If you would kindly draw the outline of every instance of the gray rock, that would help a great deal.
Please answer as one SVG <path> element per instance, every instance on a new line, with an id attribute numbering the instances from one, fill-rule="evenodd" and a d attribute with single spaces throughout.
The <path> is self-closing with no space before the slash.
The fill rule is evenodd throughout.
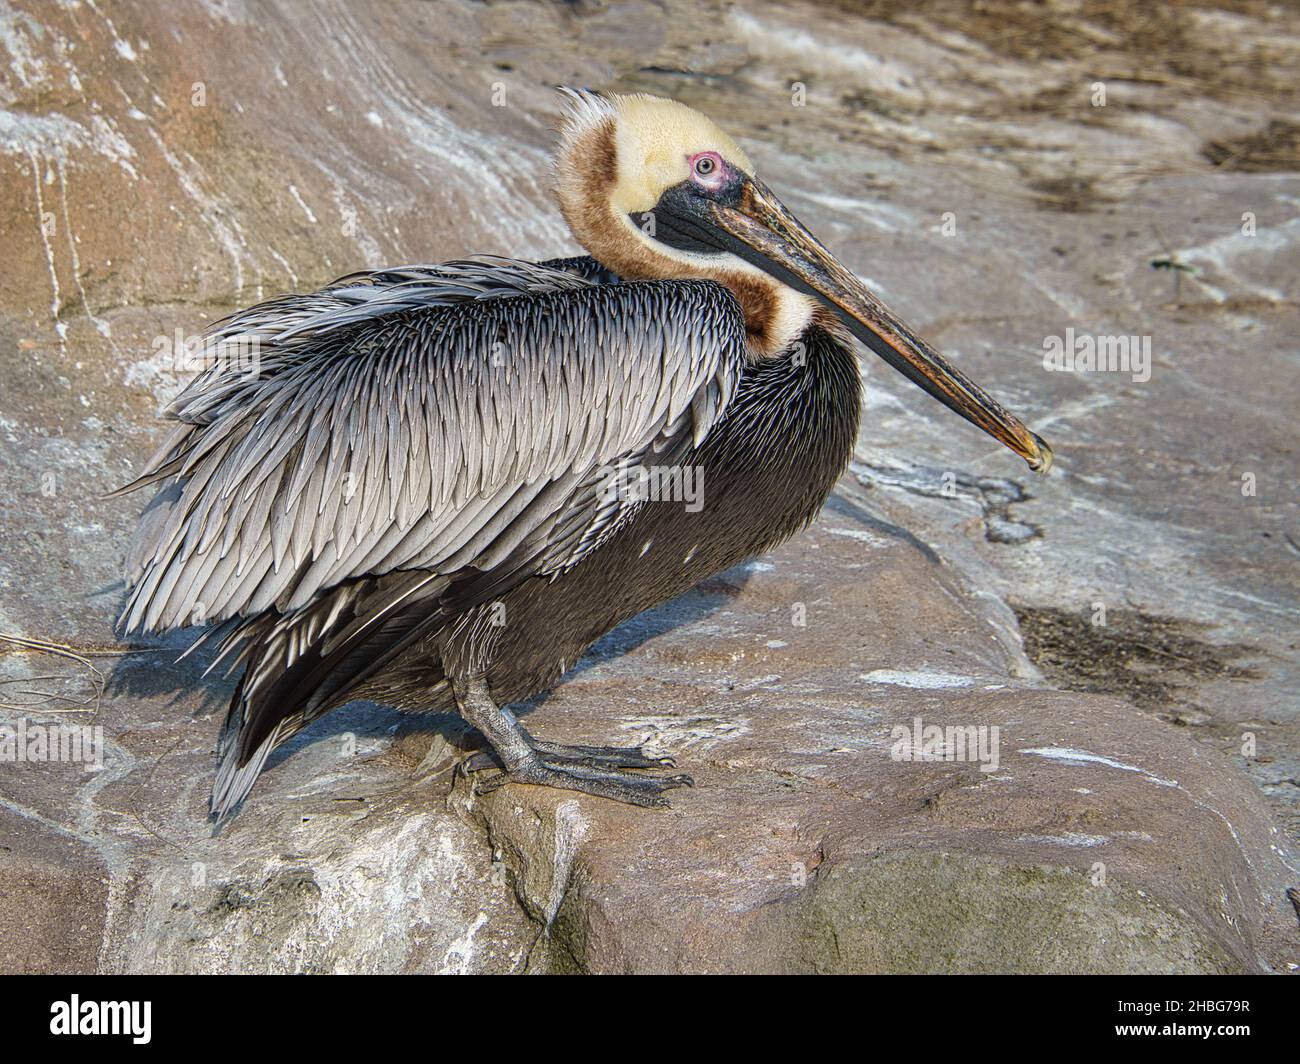
<path id="1" fill-rule="evenodd" d="M 95 970 L 105 929 L 108 887 L 106 870 L 93 851 L 55 824 L 26 823 L 6 809 L 0 815 L 0 895 L 9 901 L 0 913 L 0 972 L 23 974 L 82 972 Z"/>
<path id="2" fill-rule="evenodd" d="M 675 755 L 699 783 L 664 815 L 648 817 L 530 788 L 511 788 L 464 802 L 515 871 L 517 892 L 546 930 L 534 966 L 599 971 L 1244 971 L 1281 968 L 1295 956 L 1284 839 L 1258 795 L 1219 756 L 1115 699 L 1052 691 L 1014 676 L 1017 658 L 980 602 L 961 593 L 924 552 L 897 538 L 862 542 L 880 530 L 832 509 L 821 526 L 742 580 L 722 580 L 650 619 L 657 629 L 671 617 L 680 623 L 571 680 L 537 711 L 537 730 L 563 741 L 590 742 L 619 735 L 649 742 Z M 894 760 L 897 727 L 912 731 L 917 717 L 925 724 L 997 731 L 996 763 Z M 789 624 L 789 603 L 808 604 L 807 628 Z"/>

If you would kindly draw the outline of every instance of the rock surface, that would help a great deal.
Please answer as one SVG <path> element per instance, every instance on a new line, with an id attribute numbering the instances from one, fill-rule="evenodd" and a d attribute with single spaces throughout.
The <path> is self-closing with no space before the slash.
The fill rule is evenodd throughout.
<path id="1" fill-rule="evenodd" d="M 60 763 L 0 765 L 0 887 L 2 971 L 715 971 L 1287 971 L 1300 962 L 1296 915 L 1283 892 L 1300 881 L 1294 850 L 1300 754 L 1295 510 L 1300 166 L 1293 127 L 1300 39 L 1280 11 L 1261 4 L 1170 11 L 940 4 L 924 17 L 878 5 L 666 4 L 310 6 L 188 2 L 159 7 L 0 4 L 0 217 L 8 257 L 0 278 L 0 634 L 60 645 L 61 654 L 0 642 L 0 724 L 92 723 L 105 731 L 102 769 Z M 226 685 L 198 680 L 203 661 L 173 661 L 185 638 L 123 654 L 112 636 L 123 550 L 139 500 L 102 501 L 152 449 L 157 404 L 184 382 L 183 340 L 234 307 L 364 266 L 496 251 L 550 256 L 572 250 L 546 189 L 556 82 L 659 91 L 704 108 L 726 123 L 798 215 L 903 314 L 1055 444 L 1058 470 L 1031 483 L 1002 453 L 875 364 L 856 464 L 814 531 L 612 634 L 534 714 L 530 727 L 562 741 L 644 739 L 674 754 L 700 785 L 661 814 L 517 786 L 478 798 L 449 771 L 412 780 L 432 736 L 451 756 L 467 741 L 456 725 L 356 705 L 307 731 L 261 780 L 242 816 L 214 839 L 203 820 Z M 1044 339 L 1077 335 L 1150 337 L 1150 374 L 1044 372 Z M 893 728 L 923 724 L 999 730 L 998 763 L 892 760 Z"/>

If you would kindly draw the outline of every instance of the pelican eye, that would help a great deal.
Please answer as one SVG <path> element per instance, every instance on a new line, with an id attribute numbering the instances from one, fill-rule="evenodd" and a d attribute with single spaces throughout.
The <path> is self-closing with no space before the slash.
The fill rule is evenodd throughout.
<path id="1" fill-rule="evenodd" d="M 695 161 L 695 170 L 698 175 L 704 177 L 708 176 L 714 172 L 716 164 L 712 158 L 707 156 L 703 156 Z"/>

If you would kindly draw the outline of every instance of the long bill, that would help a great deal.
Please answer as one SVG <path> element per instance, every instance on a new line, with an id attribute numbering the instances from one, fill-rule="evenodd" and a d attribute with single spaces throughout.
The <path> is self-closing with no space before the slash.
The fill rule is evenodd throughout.
<path id="1" fill-rule="evenodd" d="M 735 252 L 788 285 L 830 305 L 851 332 L 888 363 L 934 397 L 1023 458 L 1032 470 L 1046 472 L 1054 458 L 1050 446 L 918 336 L 821 245 L 765 185 L 753 178 L 746 178 L 728 202 L 712 202 L 708 208 L 711 222 L 733 240 L 727 241 Z"/>

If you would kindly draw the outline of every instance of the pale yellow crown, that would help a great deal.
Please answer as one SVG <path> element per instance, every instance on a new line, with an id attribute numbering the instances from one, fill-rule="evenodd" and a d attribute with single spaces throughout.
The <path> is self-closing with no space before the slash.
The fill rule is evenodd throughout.
<path id="1" fill-rule="evenodd" d="M 620 213 L 626 214 L 651 210 L 665 190 L 690 178 L 690 157 L 704 151 L 715 151 L 731 164 L 752 176 L 754 168 L 741 148 L 709 118 L 676 101 L 644 94 L 622 95 L 598 95 L 585 91 L 566 90 L 570 103 L 559 153 L 561 169 L 603 165 L 603 160 L 583 157 L 595 128 L 612 121 L 616 151 L 614 181 L 609 190 L 609 202 Z"/>

